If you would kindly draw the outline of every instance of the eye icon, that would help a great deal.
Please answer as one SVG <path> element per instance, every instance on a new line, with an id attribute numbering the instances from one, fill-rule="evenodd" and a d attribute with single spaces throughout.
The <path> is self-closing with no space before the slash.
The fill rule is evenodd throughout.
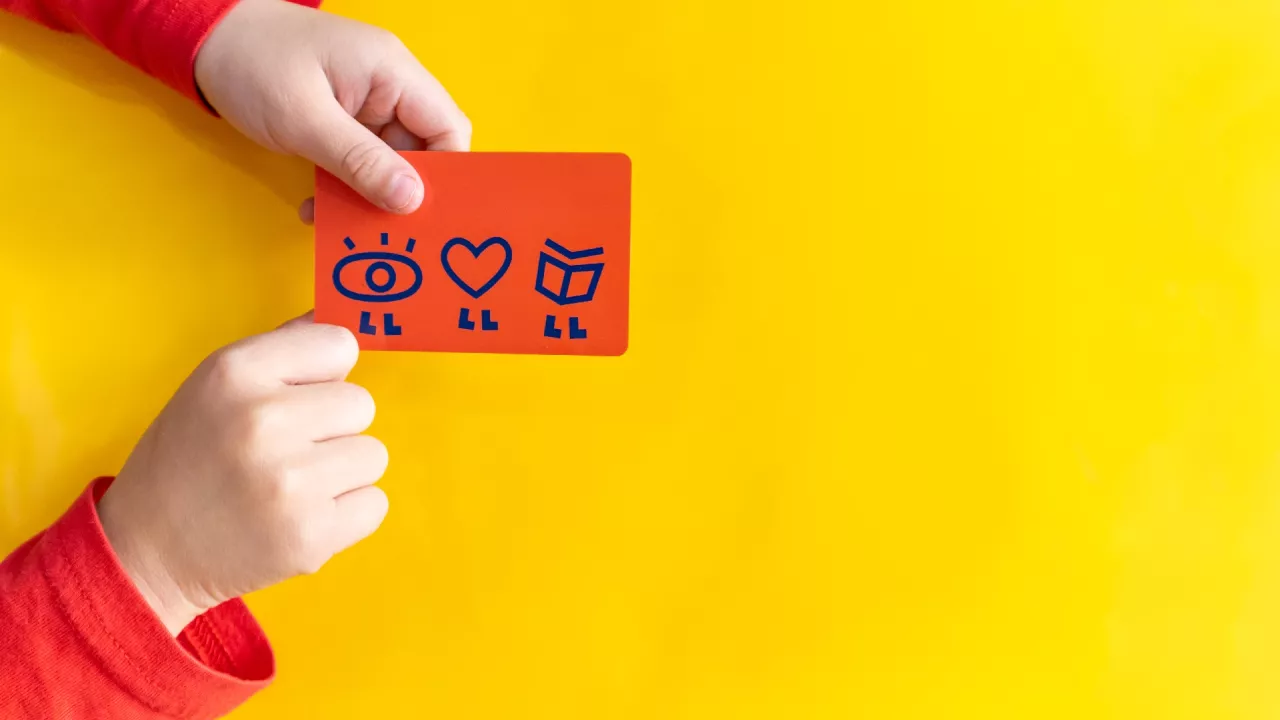
<path id="1" fill-rule="evenodd" d="M 408 255 L 413 253 L 416 240 L 409 238 L 406 243 L 405 254 L 381 250 L 375 251 L 354 252 L 344 257 L 335 265 L 332 278 L 335 288 L 344 296 L 355 301 L 378 303 L 391 303 L 412 297 L 422 287 L 423 273 L 419 264 Z M 389 246 L 389 233 L 382 233 L 380 245 Z M 355 243 L 347 237 L 343 244 L 351 251 L 355 250 Z"/>

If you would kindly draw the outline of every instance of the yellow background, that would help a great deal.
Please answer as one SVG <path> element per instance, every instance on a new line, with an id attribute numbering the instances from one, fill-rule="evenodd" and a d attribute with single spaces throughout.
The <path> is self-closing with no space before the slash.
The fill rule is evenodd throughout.
<path id="1" fill-rule="evenodd" d="M 375 431 L 391 447 L 391 513 L 381 533 L 313 575 L 249 598 L 279 651 L 280 679 L 235 718 L 1280 718 L 1280 4 L 1270 0 L 904 0 L 900 2 L 496 0 L 453 2 L 333 0 L 329 9 L 394 29 L 447 85 L 475 122 L 477 150 L 623 150 L 634 158 L 633 335 L 624 359 L 365 355 L 355 376 L 381 400 Z M 80 40 L 0 18 L 0 243 L 0 546 L 8 549 L 55 518 L 92 475 L 116 471 L 134 440 L 190 368 L 212 349 L 307 309 L 311 290 L 311 235 L 293 216 L 312 183 L 308 166 L 259 151 L 213 119 Z"/>

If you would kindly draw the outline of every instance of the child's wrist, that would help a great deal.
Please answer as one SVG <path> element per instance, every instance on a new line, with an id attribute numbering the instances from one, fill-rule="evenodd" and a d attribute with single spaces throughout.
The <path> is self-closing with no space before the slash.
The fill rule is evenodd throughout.
<path id="1" fill-rule="evenodd" d="M 126 573 L 141 596 L 170 634 L 176 636 L 189 624 L 204 611 L 189 600 L 164 569 L 157 553 L 149 549 L 138 537 L 138 526 L 121 517 L 108 489 L 98 507 L 100 521 L 109 544 Z"/>

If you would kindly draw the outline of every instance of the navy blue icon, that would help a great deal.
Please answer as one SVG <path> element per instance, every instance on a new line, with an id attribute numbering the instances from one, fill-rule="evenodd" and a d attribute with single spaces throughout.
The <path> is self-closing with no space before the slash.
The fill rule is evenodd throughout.
<path id="1" fill-rule="evenodd" d="M 556 325 L 558 318 L 554 315 L 547 315 L 544 326 L 544 336 L 549 338 L 558 339 L 562 337 L 563 333 Z M 579 323 L 580 319 L 576 316 L 570 317 L 569 324 L 569 333 L 570 339 L 587 339 L 587 330 L 579 327 Z"/>
<path id="2" fill-rule="evenodd" d="M 332 276 L 334 286 L 340 294 L 352 300 L 374 303 L 392 303 L 407 299 L 417 293 L 423 283 L 423 272 L 417 262 L 407 255 L 413 253 L 417 240 L 410 238 L 406 241 L 405 254 L 386 251 L 367 251 L 350 254 L 335 264 Z M 345 286 L 342 280 L 342 272 L 349 264 L 370 261 L 363 275 L 363 286 L 353 289 Z M 383 334 L 389 336 L 402 335 L 402 327 L 395 324 L 393 312 L 383 313 Z M 372 321 L 372 312 L 362 310 L 359 328 L 360 334 L 377 335 L 377 328 Z M 414 280 L 408 288 L 397 292 L 390 292 L 396 285 L 400 275 L 407 272 L 412 273 Z M 382 246 L 389 246 L 389 233 L 381 233 L 380 242 Z M 355 243 L 348 236 L 343 242 L 348 250 L 355 250 Z"/>
<path id="3" fill-rule="evenodd" d="M 511 266 L 513 255 L 511 247 L 506 239 L 499 237 L 492 237 L 477 245 L 464 238 L 456 237 L 444 244 L 441 253 L 441 264 L 449 278 L 461 289 L 471 297 L 478 300 L 495 286 L 505 275 Z M 498 247 L 503 252 L 503 262 L 497 271 L 477 288 L 462 279 L 452 266 L 449 259 L 450 251 L 458 247 L 464 248 L 474 259 L 479 259 L 482 254 L 491 247 Z M 481 309 L 481 331 L 495 331 L 499 329 L 499 323 L 492 318 L 492 311 L 488 309 Z M 470 316 L 470 308 L 463 307 L 460 311 L 458 329 L 474 331 L 477 323 Z"/>
<path id="4" fill-rule="evenodd" d="M 545 244 L 555 255 L 544 251 L 540 253 L 535 289 L 542 295 L 561 307 L 591 302 L 594 298 L 605 266 L 604 261 L 575 264 L 570 264 L 564 260 L 575 261 L 598 257 L 604 254 L 604 249 L 599 247 L 573 251 L 547 238 Z M 544 328 L 544 337 L 558 339 L 563 338 L 563 331 L 557 327 L 558 317 L 553 314 L 547 314 Z M 580 327 L 580 317 L 571 316 L 568 324 L 569 340 L 587 339 L 587 329 Z"/>
<path id="5" fill-rule="evenodd" d="M 371 312 L 362 310 L 359 329 L 360 334 L 377 335 L 377 328 L 371 323 Z M 391 336 L 402 335 L 402 328 L 394 323 L 393 313 L 383 313 L 384 326 L 384 335 Z"/>
<path id="6" fill-rule="evenodd" d="M 481 327 L 483 331 L 492 331 L 500 329 L 498 323 L 491 318 L 491 311 L 486 309 L 482 311 L 481 318 Z M 470 318 L 470 309 L 466 308 L 462 308 L 460 313 L 459 326 L 460 329 L 471 330 L 475 330 L 475 321 Z"/>

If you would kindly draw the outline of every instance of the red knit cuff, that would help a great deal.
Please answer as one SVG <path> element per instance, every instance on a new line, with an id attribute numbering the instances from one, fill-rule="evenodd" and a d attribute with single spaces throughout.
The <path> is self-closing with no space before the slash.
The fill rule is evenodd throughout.
<path id="1" fill-rule="evenodd" d="M 211 31 L 236 4 L 238 0 L 172 0 L 147 4 L 145 11 L 140 13 L 133 34 L 137 39 L 138 56 L 135 60 L 141 69 L 190 99 L 203 104 L 195 82 L 194 70 L 196 55 Z"/>
<path id="2" fill-rule="evenodd" d="M 185 629 L 179 640 L 172 637 L 130 580 L 108 543 L 97 516 L 96 500 L 110 483 L 109 477 L 96 480 L 62 518 L 49 528 L 42 541 L 50 551 L 43 554 L 44 574 L 70 627 L 115 682 L 152 711 L 174 717 L 196 719 L 221 717 L 267 685 L 273 677 L 274 659 L 265 635 L 240 600 L 226 603 L 204 614 Z"/>
<path id="3" fill-rule="evenodd" d="M 79 33 L 91 39 L 124 61 L 138 68 L 212 111 L 202 98 L 195 82 L 194 69 L 197 55 L 210 33 L 240 0 L 27 0 L 14 4 L 0 0 L 0 10 L 10 10 L 57 30 Z M 322 0 L 288 0 L 304 7 L 318 8 Z"/>
<path id="4" fill-rule="evenodd" d="M 241 599 L 233 599 L 199 616 L 181 632 L 179 640 L 185 649 L 208 667 L 229 676 L 264 685 L 274 677 L 274 657 L 265 634 Z"/>
<path id="5" fill-rule="evenodd" d="M 196 84 L 194 71 L 196 58 L 205 41 L 214 28 L 240 0 L 171 0 L 165 3 L 151 3 L 154 9 L 140 17 L 137 37 L 141 38 L 139 62 L 143 70 L 212 112 L 212 108 L 204 100 Z M 291 0 L 296 4 L 314 8 L 318 8 L 322 0 Z M 146 42 L 153 37 L 156 42 Z"/>

